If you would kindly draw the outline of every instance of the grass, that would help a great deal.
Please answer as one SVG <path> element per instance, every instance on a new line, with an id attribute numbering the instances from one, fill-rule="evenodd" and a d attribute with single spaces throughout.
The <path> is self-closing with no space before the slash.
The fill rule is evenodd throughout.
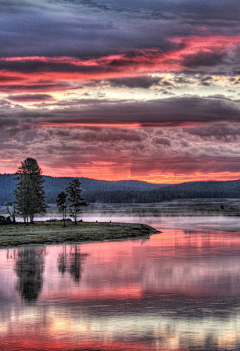
<path id="1" fill-rule="evenodd" d="M 68 223 L 66 228 L 63 227 L 61 222 L 35 222 L 37 223 L 26 225 L 22 223 L 6 225 L 0 225 L 0 247 L 11 246 L 15 246 L 29 244 L 42 244 L 55 243 L 72 242 L 99 241 L 116 240 L 132 238 L 158 233 L 155 229 L 147 225 L 143 224 L 115 223 L 107 223 L 81 222 L 76 225 L 73 223 Z"/>

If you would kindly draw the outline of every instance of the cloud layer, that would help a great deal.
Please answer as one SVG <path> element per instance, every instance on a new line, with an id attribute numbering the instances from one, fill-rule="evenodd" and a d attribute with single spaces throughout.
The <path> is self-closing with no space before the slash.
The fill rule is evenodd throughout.
<path id="1" fill-rule="evenodd" d="M 78 175 L 104 179 L 142 179 L 158 182 L 174 182 L 199 179 L 236 179 L 240 177 L 239 157 L 240 81 L 240 8 L 237 0 L 200 1 L 180 0 L 139 1 L 107 0 L 9 0 L 0 2 L 1 21 L 0 26 L 1 57 L 0 61 L 0 173 L 15 171 L 20 161 L 25 157 L 31 156 L 37 158 L 46 174 L 57 175 Z"/>

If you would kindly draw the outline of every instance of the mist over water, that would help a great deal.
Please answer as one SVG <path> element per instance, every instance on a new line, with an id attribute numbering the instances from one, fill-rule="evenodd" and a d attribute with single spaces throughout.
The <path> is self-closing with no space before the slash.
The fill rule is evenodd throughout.
<path id="1" fill-rule="evenodd" d="M 147 224 L 154 227 L 158 230 L 169 229 L 192 229 L 193 227 L 196 229 L 206 229 L 229 230 L 240 230 L 240 217 L 231 217 L 220 214 L 216 216 L 166 216 L 160 217 L 148 215 L 142 216 L 137 215 L 137 210 L 134 214 L 130 214 L 122 212 L 120 215 L 115 213 L 104 213 L 100 212 L 92 213 L 84 213 L 79 215 L 79 219 L 88 222 L 113 222 L 136 223 L 140 223 Z M 57 213 L 52 213 L 45 216 L 37 217 L 36 221 L 54 220 L 55 219 L 61 220 L 61 216 Z"/>
<path id="2" fill-rule="evenodd" d="M 240 219 L 236 217 L 159 217 L 116 216 L 105 214 L 93 214 L 83 220 L 138 222 L 150 224 L 163 232 L 148 238 L 115 242 L 111 242 L 58 245 L 35 245 L 0 250 L 0 348 L 4 350 L 185 350 L 240 350 Z"/>

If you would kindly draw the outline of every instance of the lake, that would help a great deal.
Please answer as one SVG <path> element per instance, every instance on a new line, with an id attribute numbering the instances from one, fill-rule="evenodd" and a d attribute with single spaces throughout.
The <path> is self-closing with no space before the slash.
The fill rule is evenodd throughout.
<path id="1" fill-rule="evenodd" d="M 151 217 L 142 219 L 134 217 L 134 221 L 148 223 L 163 232 L 148 238 L 116 242 L 88 243 L 65 245 L 35 245 L 0 250 L 0 350 L 151 350 L 240 350 L 240 219 L 236 217 Z M 132 222 L 133 218 L 124 217 L 123 221 Z"/>

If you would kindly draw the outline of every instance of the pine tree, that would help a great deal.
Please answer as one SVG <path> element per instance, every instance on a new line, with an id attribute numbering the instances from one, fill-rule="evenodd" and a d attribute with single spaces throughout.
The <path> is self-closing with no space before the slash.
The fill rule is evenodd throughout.
<path id="1" fill-rule="evenodd" d="M 16 213 L 24 217 L 24 222 L 28 223 L 29 219 L 32 224 L 34 219 L 35 214 L 45 214 L 48 207 L 45 202 L 45 193 L 43 185 L 44 180 L 43 178 L 41 169 L 38 164 L 36 160 L 28 157 L 25 161 L 21 162 L 21 165 L 16 173 L 17 175 L 16 179 L 18 179 L 19 183 L 14 191 L 16 207 Z"/>
<path id="2" fill-rule="evenodd" d="M 69 186 L 66 190 L 69 195 L 68 201 L 69 203 L 70 212 L 70 216 L 74 218 L 75 224 L 77 224 L 77 221 L 78 215 L 81 211 L 81 207 L 84 206 L 89 206 L 81 196 L 82 189 L 80 187 L 81 184 L 78 178 L 74 178 L 69 184 Z"/>
<path id="3" fill-rule="evenodd" d="M 58 211 L 61 212 L 62 212 L 63 218 L 63 224 L 65 228 L 66 226 L 66 220 L 67 204 L 67 194 L 63 191 L 58 194 L 56 202 L 57 203 Z"/>

